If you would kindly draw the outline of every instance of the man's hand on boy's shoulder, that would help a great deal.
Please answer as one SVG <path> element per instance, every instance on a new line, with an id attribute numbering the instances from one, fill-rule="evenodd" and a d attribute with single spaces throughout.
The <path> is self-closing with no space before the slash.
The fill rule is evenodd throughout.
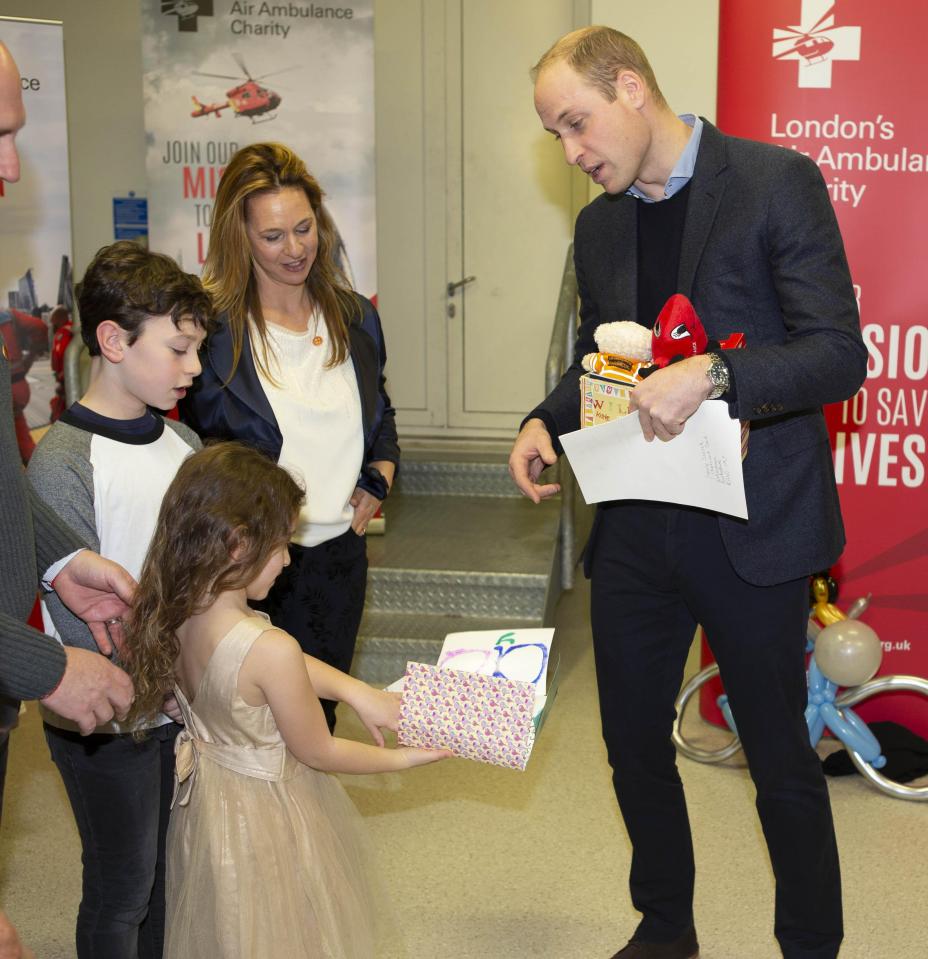
<path id="1" fill-rule="evenodd" d="M 137 584 L 131 575 L 120 565 L 88 550 L 82 550 L 73 557 L 54 579 L 52 585 L 62 602 L 77 616 L 86 622 L 102 654 L 110 655 L 114 648 L 121 653 L 123 644 L 122 619 L 129 611 Z"/>

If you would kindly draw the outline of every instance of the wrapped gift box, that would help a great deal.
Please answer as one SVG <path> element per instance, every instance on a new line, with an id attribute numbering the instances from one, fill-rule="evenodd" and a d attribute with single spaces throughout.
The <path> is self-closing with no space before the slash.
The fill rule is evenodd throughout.
<path id="1" fill-rule="evenodd" d="M 599 376 L 593 373 L 585 373 L 580 379 L 581 413 L 580 422 L 581 428 L 592 426 L 611 421 L 619 417 L 627 415 L 632 386 Z"/>
<path id="2" fill-rule="evenodd" d="M 525 629 L 450 634 L 446 639 L 437 665 L 408 662 L 404 678 L 392 687 L 403 689 L 397 734 L 400 745 L 450 749 L 456 756 L 524 771 L 537 735 L 554 700 L 557 684 L 557 666 L 547 679 L 552 629 Z"/>

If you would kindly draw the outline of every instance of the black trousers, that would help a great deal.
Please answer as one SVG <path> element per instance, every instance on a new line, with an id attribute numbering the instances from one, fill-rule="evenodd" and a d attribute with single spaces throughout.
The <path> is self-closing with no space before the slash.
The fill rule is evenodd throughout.
<path id="1" fill-rule="evenodd" d="M 290 565 L 284 569 L 264 602 L 255 605 L 267 613 L 275 626 L 285 630 L 296 638 L 303 651 L 347 673 L 350 669 L 365 601 L 368 562 L 365 538 L 349 528 L 343 535 L 309 548 L 290 543 Z M 321 700 L 330 730 L 334 730 L 336 702 Z"/>
<path id="2" fill-rule="evenodd" d="M 131 735 L 81 734 L 56 728 L 46 723 L 44 729 L 50 752 L 64 782 L 82 843 L 82 896 L 77 918 L 76 941 L 78 959 L 162 959 L 165 930 L 165 845 L 174 780 L 174 742 L 182 726 L 172 722 L 154 729 L 139 743 Z"/>
<path id="3" fill-rule="evenodd" d="M 703 625 L 718 663 L 757 792 L 756 802 L 776 882 L 775 934 L 786 959 L 835 959 L 843 936 L 839 865 L 827 786 L 803 716 L 807 700 L 804 659 L 808 593 L 806 578 L 764 588 L 748 584 L 737 575 L 727 558 L 715 514 L 692 509 L 633 502 L 602 506 L 591 556 L 591 614 L 602 723 L 617 798 L 633 847 L 630 883 L 633 905 L 644 915 L 635 935 L 644 941 L 674 940 L 693 923 L 694 858 L 687 810 L 670 737 L 676 696 L 696 624 Z M 718 830 L 726 829 L 724 809 L 718 809 Z"/>

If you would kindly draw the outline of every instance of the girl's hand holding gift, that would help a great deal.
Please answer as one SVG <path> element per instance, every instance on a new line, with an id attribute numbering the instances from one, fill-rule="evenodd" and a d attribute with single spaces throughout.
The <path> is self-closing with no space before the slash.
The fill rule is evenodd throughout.
<path id="1" fill-rule="evenodd" d="M 396 749 L 396 753 L 401 753 L 406 759 L 409 768 L 426 764 L 453 757 L 451 750 L 445 749 L 429 749 L 418 747 L 413 747 L 401 746 Z"/>
<path id="2" fill-rule="evenodd" d="M 395 732 L 399 721 L 401 694 L 372 687 L 364 683 L 359 683 L 358 688 L 348 701 L 366 727 L 377 746 L 384 746 L 383 730 L 388 729 Z"/>

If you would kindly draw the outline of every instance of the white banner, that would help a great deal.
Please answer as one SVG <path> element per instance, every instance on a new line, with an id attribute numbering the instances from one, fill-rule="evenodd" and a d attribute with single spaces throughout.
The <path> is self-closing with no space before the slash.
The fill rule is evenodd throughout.
<path id="1" fill-rule="evenodd" d="M 178 258 L 186 270 L 199 271 L 205 257 L 214 196 L 223 169 L 236 149 L 251 142 L 276 141 L 288 145 L 303 159 L 326 193 L 326 203 L 344 242 L 355 288 L 369 297 L 376 293 L 373 65 L 373 0 L 358 0 L 350 5 L 326 5 L 296 1 L 277 3 L 230 0 L 143 0 L 142 27 L 150 247 Z"/>
<path id="2" fill-rule="evenodd" d="M 28 315 L 47 317 L 49 311 L 61 301 L 70 306 L 70 290 L 60 289 L 63 277 L 69 282 L 71 239 L 67 123 L 62 23 L 55 22 L 0 18 L 0 38 L 8 47 L 20 70 L 27 124 L 16 140 L 21 162 L 21 179 L 15 184 L 0 183 L 0 310 L 16 309 L 20 315 L 10 315 L 22 348 L 29 356 L 29 363 L 47 347 L 47 337 L 43 344 L 40 328 L 37 336 Z M 29 375 L 32 397 L 27 416 L 30 428 L 49 422 L 49 400 L 55 386 L 46 359 L 32 363 Z"/>

